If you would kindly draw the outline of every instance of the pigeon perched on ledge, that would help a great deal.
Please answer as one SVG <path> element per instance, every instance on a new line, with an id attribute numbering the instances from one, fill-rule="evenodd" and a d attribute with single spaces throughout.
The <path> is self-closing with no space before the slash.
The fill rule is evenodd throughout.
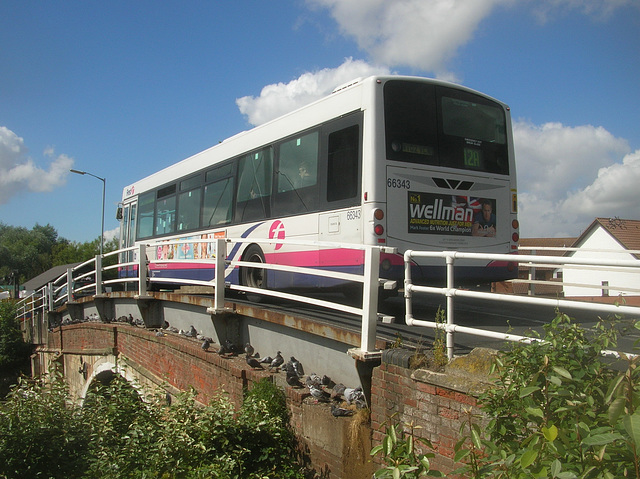
<path id="1" fill-rule="evenodd" d="M 247 354 L 246 357 L 246 363 L 253 369 L 265 370 L 264 369 L 263 367 L 258 360 L 254 358 Z"/>
<path id="2" fill-rule="evenodd" d="M 311 383 L 308 387 L 312 397 L 318 402 L 329 402 L 331 398 L 330 394 L 323 390 L 321 386 L 316 386 L 315 384 Z"/>
<path id="3" fill-rule="evenodd" d="M 269 368 L 272 369 L 276 369 L 283 365 L 284 363 L 284 359 L 280 351 L 278 351 L 276 356 L 271 362 Z"/>
<path id="4" fill-rule="evenodd" d="M 354 414 L 354 410 L 340 407 L 335 404 L 331 404 L 331 412 L 334 417 L 348 416 L 352 416 Z"/>

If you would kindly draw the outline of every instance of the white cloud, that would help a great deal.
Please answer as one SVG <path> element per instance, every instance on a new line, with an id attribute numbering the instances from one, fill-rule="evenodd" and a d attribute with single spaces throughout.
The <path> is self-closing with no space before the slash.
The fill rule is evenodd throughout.
<path id="1" fill-rule="evenodd" d="M 360 48 L 370 54 L 374 62 L 392 66 L 408 66 L 451 78 L 451 74 L 446 71 L 446 64 L 459 48 L 470 40 L 480 22 L 487 17 L 496 5 L 511 2 L 511 0 L 369 0 L 308 0 L 308 4 L 328 8 L 343 34 L 354 38 Z"/>
<path id="2" fill-rule="evenodd" d="M 366 52 L 375 63 L 398 67 L 404 66 L 428 72 L 442 79 L 457 81 L 454 73 L 448 71 L 448 64 L 460 48 L 471 40 L 479 25 L 498 7 L 519 6 L 527 3 L 514 0 L 306 0 L 310 7 L 326 8 L 337 23 L 342 34 L 355 40 L 362 51 Z M 592 17 L 605 18 L 618 8 L 633 4 L 638 0 L 528 0 L 534 15 L 543 23 L 562 14 L 570 14 L 576 11 Z"/>
<path id="3" fill-rule="evenodd" d="M 572 215 L 587 216 L 591 218 L 598 217 L 611 217 L 615 216 L 627 219 L 640 219 L 638 205 L 640 205 L 640 149 L 623 157 L 622 163 L 617 163 L 600 169 L 594 181 L 589 185 L 580 191 L 570 194 L 561 206 L 562 213 L 567 216 Z"/>
<path id="4" fill-rule="evenodd" d="M 629 146 L 626 140 L 614 136 L 604 128 L 587 125 L 571 127 L 556 123 L 549 123 L 539 126 L 523 121 L 518 121 L 513 124 L 519 195 L 519 213 L 522 237 L 553 236 L 576 236 L 597 216 L 637 219 L 640 191 L 636 186 L 640 177 L 640 152 L 629 154 Z"/>
<path id="5" fill-rule="evenodd" d="M 8 203 L 13 197 L 26 192 L 48 192 L 64 184 L 70 169 L 73 165 L 73 159 L 65 155 L 60 155 L 56 157 L 52 147 L 48 147 L 43 154 L 52 159 L 48 170 L 43 169 L 36 165 L 32 158 L 28 157 L 28 152 L 23 139 L 4 126 L 0 126 L 0 204 Z"/>
<path id="6" fill-rule="evenodd" d="M 306 73 L 288 83 L 271 84 L 264 87 L 258 97 L 248 96 L 237 99 L 236 103 L 242 114 L 246 115 L 250 124 L 259 125 L 330 94 L 335 88 L 356 78 L 369 76 L 375 74 L 389 74 L 389 69 L 382 67 L 377 67 L 360 60 L 354 60 L 348 57 L 342 65 L 334 69 L 327 68 L 314 72 Z"/>

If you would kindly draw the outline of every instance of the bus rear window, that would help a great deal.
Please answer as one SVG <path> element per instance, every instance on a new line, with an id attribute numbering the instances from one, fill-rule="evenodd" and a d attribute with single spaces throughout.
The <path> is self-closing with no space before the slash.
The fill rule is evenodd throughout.
<path id="1" fill-rule="evenodd" d="M 506 119 L 502 106 L 496 102 L 463 90 L 428 84 L 396 80 L 387 82 L 384 89 L 386 150 L 388 159 L 430 165 L 496 173 L 505 175 L 509 174 Z"/>

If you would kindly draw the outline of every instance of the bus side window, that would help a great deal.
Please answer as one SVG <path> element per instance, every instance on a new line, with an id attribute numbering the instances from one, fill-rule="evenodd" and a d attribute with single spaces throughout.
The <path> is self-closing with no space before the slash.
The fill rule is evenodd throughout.
<path id="1" fill-rule="evenodd" d="M 282 216 L 297 214 L 301 214 L 317 210 L 318 204 L 318 142 L 319 134 L 317 130 L 310 133 L 295 137 L 280 144 L 278 150 L 278 165 L 276 174 L 277 192 L 274 203 L 274 216 Z"/>
<path id="2" fill-rule="evenodd" d="M 240 158 L 238 166 L 238 183 L 236 217 L 236 221 L 241 222 L 267 218 L 270 217 L 270 200 L 272 184 L 273 170 L 273 163 L 272 159 L 271 148 L 267 148 L 258 152 L 251 153 Z"/>
<path id="3" fill-rule="evenodd" d="M 328 167 L 327 190 L 327 201 L 331 202 L 349 199 L 357 196 L 359 179 L 358 168 L 359 158 L 358 154 L 359 136 L 359 125 L 352 126 L 329 134 L 328 139 Z"/>
<path id="4" fill-rule="evenodd" d="M 137 224 L 137 229 L 138 229 L 136 237 L 140 239 L 151 237 L 153 234 L 154 214 L 155 200 L 154 202 L 155 191 L 151 191 L 146 193 L 141 194 L 139 198 L 139 218 Z"/>
<path id="5" fill-rule="evenodd" d="M 202 212 L 202 226 L 206 227 L 226 224 L 230 222 L 232 218 L 233 186 L 233 178 L 226 178 L 204 187 L 204 200 Z"/>

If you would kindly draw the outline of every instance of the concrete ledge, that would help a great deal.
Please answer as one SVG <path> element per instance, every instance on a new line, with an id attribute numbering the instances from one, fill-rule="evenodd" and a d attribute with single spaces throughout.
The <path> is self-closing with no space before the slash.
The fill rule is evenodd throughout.
<path id="1" fill-rule="evenodd" d="M 445 366 L 444 372 L 438 372 L 422 369 L 416 370 L 412 375 L 412 379 L 425 383 L 441 387 L 466 394 L 476 397 L 487 390 L 492 384 L 491 368 L 498 351 L 486 348 L 476 348 L 467 355 L 455 358 Z"/>

